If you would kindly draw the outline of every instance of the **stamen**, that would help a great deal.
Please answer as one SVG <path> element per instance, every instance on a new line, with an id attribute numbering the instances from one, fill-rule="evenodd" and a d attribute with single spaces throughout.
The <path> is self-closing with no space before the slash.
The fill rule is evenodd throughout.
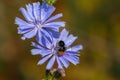
<path id="1" fill-rule="evenodd" d="M 41 24 L 37 24 L 36 27 L 40 29 L 43 27 Z"/>

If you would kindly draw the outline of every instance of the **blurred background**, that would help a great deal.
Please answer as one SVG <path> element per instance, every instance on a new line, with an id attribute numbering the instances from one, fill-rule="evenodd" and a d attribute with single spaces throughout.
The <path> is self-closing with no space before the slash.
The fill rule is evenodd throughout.
<path id="1" fill-rule="evenodd" d="M 60 19 L 66 21 L 66 27 L 70 32 L 71 33 L 79 37 L 73 45 L 80 44 L 81 44 L 85 47 L 84 48 L 81 52 L 80 60 L 80 64 L 76 66 L 75 66 L 71 64 L 68 69 L 64 70 L 66 71 L 66 77 L 61 79 L 62 80 L 120 80 L 120 0 L 59 0 L 53 5 L 57 8 L 54 14 L 62 12 L 64 16 Z M 32 50 L 31 44 L 31 40 L 27 40 L 23 41 L 19 38 L 22 36 L 17 34 L 17 25 L 13 24 L 15 23 L 15 17 L 17 16 L 23 19 L 24 19 L 20 11 L 19 10 L 20 7 L 25 7 L 25 3 L 26 4 L 38 1 L 39 0 L 0 0 L 0 80 L 41 80 L 44 76 L 46 63 L 40 66 L 37 66 L 37 62 L 40 60 L 40 56 L 32 56 L 30 52 L 31 48 Z"/>

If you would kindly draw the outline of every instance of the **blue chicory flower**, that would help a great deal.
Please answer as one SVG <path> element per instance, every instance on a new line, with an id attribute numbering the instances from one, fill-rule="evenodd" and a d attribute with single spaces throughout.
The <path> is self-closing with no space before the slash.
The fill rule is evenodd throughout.
<path id="1" fill-rule="evenodd" d="M 54 39 L 52 43 L 47 43 L 48 45 L 43 47 L 43 46 L 40 45 L 33 42 L 32 43 L 32 44 L 35 48 L 31 50 L 32 55 L 41 55 L 42 57 L 42 58 L 38 63 L 38 65 L 40 65 L 47 61 L 48 60 L 49 60 L 48 65 L 47 63 L 46 69 L 50 70 L 53 66 L 55 62 L 56 60 L 58 64 L 58 68 L 63 69 L 63 67 L 67 68 L 69 66 L 69 62 L 73 63 L 75 65 L 79 63 L 79 54 L 80 56 L 79 52 L 80 54 L 79 50 L 82 50 L 83 46 L 82 48 L 82 45 L 78 45 L 71 47 L 70 47 L 72 44 L 77 38 L 78 37 L 74 37 L 71 33 L 71 35 L 67 35 L 70 33 L 65 29 L 63 29 L 60 34 L 59 38 L 58 39 Z M 39 44 L 39 41 L 38 42 Z"/>
<path id="2" fill-rule="evenodd" d="M 40 2 L 36 2 L 36 3 L 26 5 L 26 9 L 22 8 L 20 8 L 20 10 L 25 18 L 26 21 L 23 20 L 17 17 L 16 16 L 15 23 L 16 24 L 18 25 L 18 34 L 23 34 L 22 39 L 25 40 L 27 38 L 31 38 L 35 36 L 38 38 L 36 39 L 42 42 L 43 40 L 44 42 L 47 41 L 52 42 L 51 39 L 52 41 L 52 37 L 57 38 L 59 34 L 59 29 L 60 27 L 64 27 L 65 26 L 65 22 L 61 21 L 54 21 L 57 19 L 61 17 L 62 17 L 62 13 L 58 14 L 54 15 L 56 16 L 51 17 L 52 13 L 55 11 L 55 7 L 53 6 L 48 5 L 46 2 L 43 2 L 41 5 Z"/>

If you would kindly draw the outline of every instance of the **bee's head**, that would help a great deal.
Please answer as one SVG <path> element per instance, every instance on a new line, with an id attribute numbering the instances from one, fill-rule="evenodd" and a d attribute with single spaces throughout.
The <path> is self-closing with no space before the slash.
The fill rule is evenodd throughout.
<path id="1" fill-rule="evenodd" d="M 65 45 L 64 41 L 60 40 L 58 44 L 60 45 L 58 46 L 65 46 Z"/>

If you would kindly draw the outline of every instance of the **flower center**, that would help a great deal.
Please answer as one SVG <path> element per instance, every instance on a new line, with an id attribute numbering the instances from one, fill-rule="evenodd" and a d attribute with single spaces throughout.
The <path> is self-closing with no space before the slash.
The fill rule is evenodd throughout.
<path id="1" fill-rule="evenodd" d="M 43 27 L 41 24 L 37 24 L 36 27 L 40 29 Z"/>
<path id="2" fill-rule="evenodd" d="M 60 40 L 58 43 L 58 50 L 57 54 L 62 55 L 66 54 L 65 53 L 66 48 L 65 45 L 64 41 Z"/>

